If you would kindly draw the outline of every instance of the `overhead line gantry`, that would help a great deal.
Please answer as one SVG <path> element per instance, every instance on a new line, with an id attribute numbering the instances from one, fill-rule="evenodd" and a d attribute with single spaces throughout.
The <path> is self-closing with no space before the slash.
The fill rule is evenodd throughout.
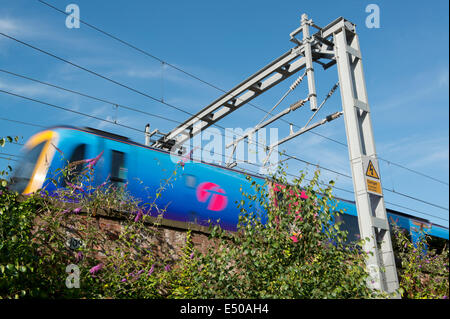
<path id="1" fill-rule="evenodd" d="M 362 57 L 355 25 L 341 17 L 335 20 L 323 28 L 317 27 L 307 15 L 303 14 L 298 28 L 290 34 L 290 40 L 297 45 L 227 92 L 154 143 L 152 146 L 182 153 L 182 144 L 216 123 L 266 91 L 303 69 L 305 73 L 294 82 L 291 89 L 307 76 L 308 95 L 265 122 L 259 124 L 252 130 L 227 146 L 233 148 L 233 153 L 238 143 L 245 139 L 249 142 L 251 134 L 309 102 L 311 111 L 315 112 L 303 128 L 294 133 L 291 128 L 289 135 L 265 148 L 269 155 L 275 147 L 316 127 L 338 118 L 343 114 L 345 124 L 350 163 L 361 238 L 365 239 L 364 250 L 370 253 L 366 262 L 370 275 L 369 286 L 399 297 L 397 290 L 399 286 L 386 211 L 377 158 L 362 63 Z M 321 65 L 325 70 L 336 64 L 338 71 L 338 81 L 322 103 L 318 108 L 315 82 L 314 63 Z M 339 84 L 342 104 L 342 111 L 329 115 L 324 119 L 314 124 L 308 125 L 322 105 L 336 89 Z M 310 34 L 310 27 L 317 29 L 316 33 Z M 301 40 L 296 37 L 302 33 Z"/>

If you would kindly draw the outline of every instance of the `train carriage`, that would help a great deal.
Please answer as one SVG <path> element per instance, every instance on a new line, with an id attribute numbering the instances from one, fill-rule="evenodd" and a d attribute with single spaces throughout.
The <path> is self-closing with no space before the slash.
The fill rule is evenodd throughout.
<path id="1" fill-rule="evenodd" d="M 71 162 L 102 155 L 96 165 L 94 179 L 99 184 L 108 179 L 116 185 L 127 185 L 128 190 L 134 197 L 145 201 L 149 194 L 155 194 L 161 182 L 169 177 L 176 168 L 177 164 L 168 152 L 134 142 L 125 137 L 94 129 L 57 126 L 38 133 L 29 139 L 25 146 L 25 156 L 16 169 L 13 178 L 13 189 L 23 194 L 32 193 L 44 187 L 51 193 L 58 187 L 64 186 L 64 180 L 55 186 L 47 180 L 53 172 Z M 211 221 L 219 220 L 219 224 L 225 229 L 236 230 L 240 211 L 235 203 L 242 198 L 241 189 L 248 194 L 254 192 L 244 173 L 233 169 L 214 164 L 191 161 L 187 161 L 183 166 L 183 172 L 174 180 L 170 190 L 165 191 L 157 203 L 161 207 L 168 207 L 164 214 L 164 218 L 181 222 L 194 223 L 205 226 Z M 440 246 L 449 240 L 448 228 L 434 224 L 424 219 L 390 209 L 386 209 L 390 222 L 396 222 L 399 227 L 409 232 L 412 240 L 416 241 L 421 230 L 423 230 L 432 237 L 432 244 Z M 354 202 L 337 198 L 339 202 L 336 210 L 345 210 L 340 218 L 343 223 L 343 228 L 349 232 L 349 239 L 356 238 L 359 233 L 356 207 Z M 262 186 L 265 182 L 264 178 L 252 174 L 253 180 Z"/>

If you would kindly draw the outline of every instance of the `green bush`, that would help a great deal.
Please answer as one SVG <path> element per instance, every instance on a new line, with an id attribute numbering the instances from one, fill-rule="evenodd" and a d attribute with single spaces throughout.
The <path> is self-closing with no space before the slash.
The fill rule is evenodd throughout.
<path id="1" fill-rule="evenodd" d="M 436 249 L 430 249 L 429 243 L 430 239 L 423 229 L 420 230 L 417 243 L 413 243 L 407 233 L 394 224 L 393 231 L 393 248 L 399 264 L 397 264 L 399 278 L 400 290 L 403 298 L 414 299 L 430 299 L 442 298 L 447 299 L 449 295 L 449 249 L 447 244 L 439 251 Z"/>
<path id="2" fill-rule="evenodd" d="M 125 186 L 117 187 L 106 181 L 97 187 L 93 180 L 95 159 L 69 163 L 67 169 L 55 171 L 54 184 L 61 178 L 66 180 L 66 186 L 51 196 L 44 190 L 26 197 L 10 191 L 5 178 L 0 182 L 0 298 L 370 298 L 387 296 L 367 288 L 368 275 L 365 265 L 366 253 L 362 250 L 363 241 L 347 245 L 347 233 L 342 231 L 334 219 L 343 212 L 336 211 L 336 201 L 332 195 L 332 187 L 319 188 L 319 171 L 308 184 L 303 185 L 305 174 L 301 173 L 300 178 L 289 183 L 282 170 L 272 179 L 277 182 L 271 186 L 258 184 L 249 177 L 248 182 L 252 184 L 254 192 L 250 194 L 243 193 L 241 201 L 236 203 L 241 210 L 237 232 L 226 232 L 218 226 L 211 227 L 208 251 L 203 253 L 194 247 L 189 230 L 180 259 L 174 259 L 169 251 L 157 254 L 157 237 L 154 226 L 149 228 L 147 210 L 156 209 L 156 201 L 178 176 L 183 163 L 178 163 L 169 177 L 163 181 L 153 197 L 144 204 L 132 197 Z M 448 295 L 448 248 L 441 255 L 431 251 L 421 256 L 421 249 L 414 250 L 406 237 L 397 231 L 396 241 L 402 261 L 401 286 L 407 298 L 433 298 Z M 121 218 L 121 229 L 113 238 L 99 230 L 95 221 L 100 211 L 106 215 Z M 66 272 L 69 265 L 75 265 L 79 271 L 80 288 L 68 288 L 65 281 L 77 273 Z M 422 274 L 426 269 L 429 280 L 423 281 Z M 79 165 L 83 167 L 80 174 L 73 175 Z M 70 246 L 73 239 L 78 239 L 78 245 Z M 158 208 L 162 218 L 166 208 Z M 279 194 L 274 194 L 275 186 Z"/>
<path id="3" fill-rule="evenodd" d="M 277 179 L 279 185 L 286 185 L 279 191 L 284 195 L 274 203 L 265 185 L 261 186 L 248 178 L 255 190 L 255 194 L 244 194 L 244 199 L 238 204 L 242 212 L 237 233 L 231 234 L 215 226 L 212 236 L 218 239 L 218 243 L 212 247 L 207 254 L 198 256 L 198 269 L 191 270 L 187 297 L 210 298 L 369 298 L 379 296 L 377 292 L 370 290 L 366 283 L 368 276 L 364 264 L 365 254 L 361 249 L 361 241 L 350 246 L 345 244 L 347 234 L 339 229 L 339 225 L 333 222 L 333 215 L 339 214 L 331 204 L 333 200 L 330 187 L 321 190 L 318 185 L 319 171 L 308 185 L 301 186 L 304 174 L 290 185 L 281 173 Z M 267 213 L 268 221 L 263 224 L 261 217 L 263 213 Z M 302 193 L 308 197 L 303 199 L 292 195 Z M 262 211 L 256 210 L 256 201 Z"/>

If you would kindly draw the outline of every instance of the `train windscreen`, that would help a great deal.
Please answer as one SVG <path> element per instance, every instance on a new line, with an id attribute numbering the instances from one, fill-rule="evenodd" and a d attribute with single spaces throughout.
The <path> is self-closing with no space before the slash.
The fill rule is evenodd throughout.
<path id="1" fill-rule="evenodd" d="M 22 160 L 17 167 L 11 179 L 11 185 L 10 189 L 19 193 L 19 194 L 23 192 L 27 186 L 32 176 L 34 168 L 41 152 L 46 142 L 45 140 L 30 150 L 28 150 Z"/>

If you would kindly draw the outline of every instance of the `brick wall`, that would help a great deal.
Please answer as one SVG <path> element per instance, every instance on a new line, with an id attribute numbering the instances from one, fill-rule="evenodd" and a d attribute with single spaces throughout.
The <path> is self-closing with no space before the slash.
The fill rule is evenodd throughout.
<path id="1" fill-rule="evenodd" d="M 209 231 L 207 227 L 201 226 L 194 224 L 162 219 L 158 220 L 158 225 L 155 217 L 147 216 L 144 223 L 146 231 L 151 231 L 153 235 L 142 234 L 141 246 L 147 248 L 153 243 L 153 252 L 160 257 L 169 257 L 172 259 L 178 259 L 181 255 L 182 249 L 186 243 L 187 233 L 190 229 L 192 243 L 201 252 L 206 252 L 212 241 L 208 239 L 209 235 Z M 67 240 L 77 240 L 86 236 L 85 232 L 80 230 L 90 226 L 94 231 L 98 244 L 98 252 L 96 259 L 102 260 L 105 256 L 105 249 L 112 249 L 116 247 L 115 243 L 123 231 L 126 224 L 125 217 L 121 217 L 117 214 L 112 214 L 108 211 L 97 211 L 95 215 L 86 213 L 82 211 L 76 214 L 70 213 L 70 219 L 61 224 L 64 230 L 65 236 Z M 44 223 L 42 218 L 38 218 L 35 224 L 42 227 Z"/>

